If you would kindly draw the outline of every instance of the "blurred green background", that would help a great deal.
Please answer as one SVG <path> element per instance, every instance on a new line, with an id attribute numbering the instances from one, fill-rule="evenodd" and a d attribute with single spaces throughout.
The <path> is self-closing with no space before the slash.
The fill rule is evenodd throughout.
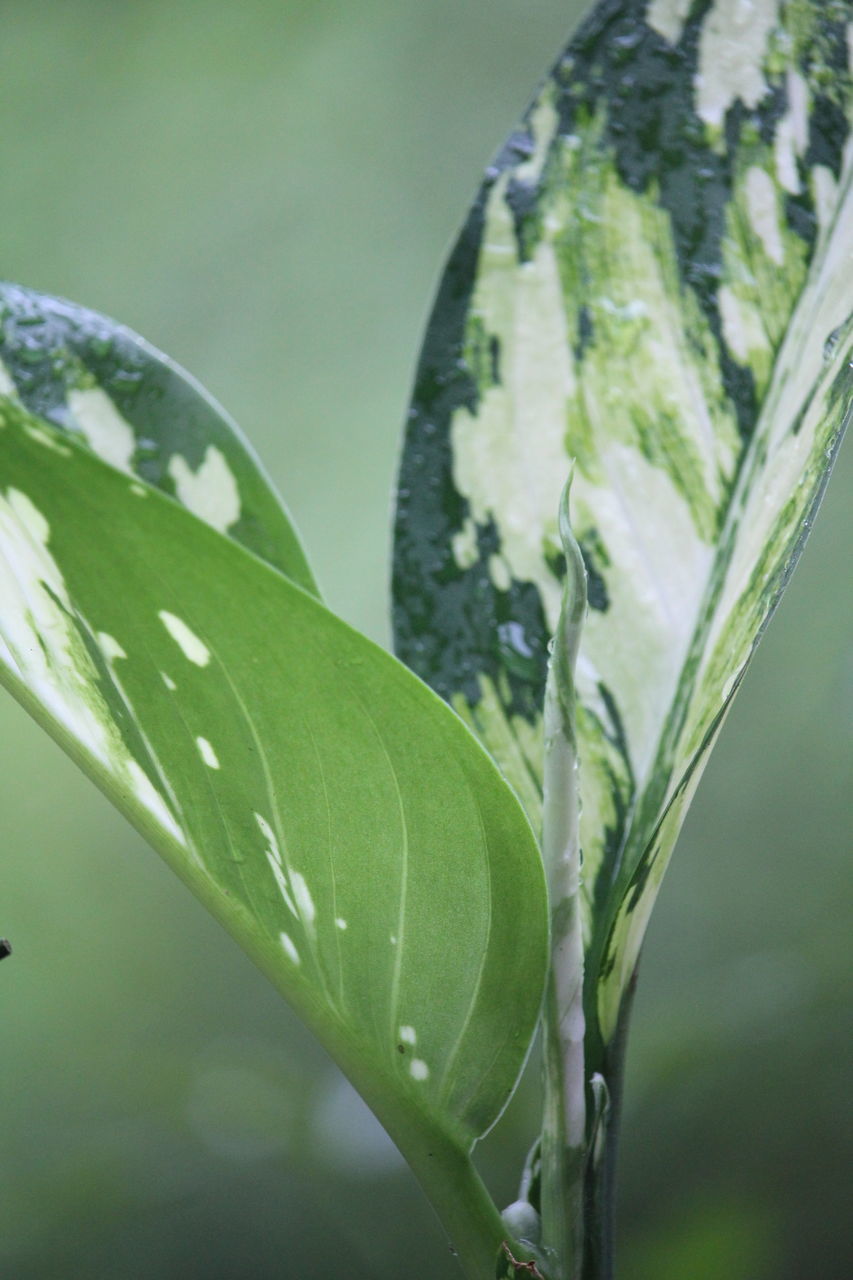
<path id="1" fill-rule="evenodd" d="M 388 535 L 395 453 L 418 341 L 439 265 L 485 164 L 569 30 L 581 0 L 182 0 L 41 0 L 4 0 L 0 46 L 0 211 L 3 276 L 98 308 L 127 322 L 196 373 L 244 425 L 290 503 L 332 606 L 371 635 L 386 640 Z M 0 972 L 0 1275 L 5 1280 L 245 1280 L 450 1280 L 455 1268 L 429 1209 L 393 1149 L 323 1054 L 232 943 L 57 749 L 5 696 L 0 704 L 0 928 L 16 949 Z M 849 883 L 853 660 L 849 501 L 853 454 L 846 449 L 807 553 L 724 732 L 662 892 L 645 955 L 629 1060 L 619 1208 L 620 1280 L 847 1280 L 844 1178 L 850 1119 L 843 1036 L 849 927 L 842 898 Z M 535 1077 L 485 1148 L 492 1184 L 505 1203 L 535 1121 Z"/>

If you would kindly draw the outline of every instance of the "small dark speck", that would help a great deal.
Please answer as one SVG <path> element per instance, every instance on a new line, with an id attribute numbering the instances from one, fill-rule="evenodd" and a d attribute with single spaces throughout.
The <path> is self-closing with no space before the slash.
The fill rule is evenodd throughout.
<path id="1" fill-rule="evenodd" d="M 0 961 L 12 954 L 12 947 L 9 941 L 5 939 L 0 939 Z"/>
<path id="2" fill-rule="evenodd" d="M 401 1043 L 397 1045 L 397 1049 L 398 1053 L 403 1054 L 405 1053 L 405 1049 L 404 1045 Z"/>

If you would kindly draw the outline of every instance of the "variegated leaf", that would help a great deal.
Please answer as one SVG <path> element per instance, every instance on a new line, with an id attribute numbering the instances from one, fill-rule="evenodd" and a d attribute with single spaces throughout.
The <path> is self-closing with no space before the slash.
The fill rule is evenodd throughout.
<path id="1" fill-rule="evenodd" d="M 101 461 L 85 445 L 5 398 L 0 419 L 0 678 L 121 809 L 278 986 L 345 1069 L 403 1149 L 439 1209 L 472 1276 L 489 1271 L 505 1233 L 466 1153 L 504 1108 L 525 1059 L 539 1014 L 547 960 L 547 902 L 539 850 L 522 808 L 480 744 L 440 699 L 401 664 L 340 621 L 307 592 L 157 491 Z"/>
<path id="2" fill-rule="evenodd" d="M 548 640 L 557 622 L 564 569 L 557 529 L 559 494 L 574 458 L 571 514 L 589 577 L 589 606 L 577 675 L 589 1071 L 595 1071 L 615 1028 L 652 905 L 686 807 L 732 695 L 803 545 L 849 413 L 851 378 L 850 8 L 832 0 L 712 0 L 603 0 L 558 63 L 484 181 L 442 281 L 419 366 L 400 476 L 394 578 L 396 646 L 400 656 L 457 708 L 486 743 L 538 825 L 542 768 L 542 708 Z"/>
<path id="3" fill-rule="evenodd" d="M 165 491 L 213 527 L 237 540 L 307 589 L 317 591 L 300 542 L 283 505 L 260 464 L 234 422 L 191 376 L 129 329 L 81 306 L 8 283 L 0 283 L 0 392 L 19 398 L 24 406 L 80 440 L 111 465 Z"/>

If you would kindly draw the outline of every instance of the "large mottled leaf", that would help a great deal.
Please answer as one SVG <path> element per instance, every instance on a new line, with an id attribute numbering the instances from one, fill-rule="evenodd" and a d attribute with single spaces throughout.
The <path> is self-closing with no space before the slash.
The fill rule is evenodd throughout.
<path id="1" fill-rule="evenodd" d="M 0 428 L 0 677 L 142 832 L 278 985 L 342 1064 L 427 1181 L 430 1159 L 441 1168 L 442 1142 L 461 1156 L 500 1114 L 523 1064 L 539 1013 L 547 956 L 547 899 L 537 844 L 522 809 L 479 742 L 437 696 L 392 657 L 355 632 L 286 578 L 152 488 L 139 485 L 7 398 Z M 465 1208 L 458 1171 L 447 1175 L 447 1197 Z"/>
<path id="2" fill-rule="evenodd" d="M 470 721 L 521 796 L 535 825 L 540 821 L 543 701 L 548 641 L 557 623 L 564 566 L 557 526 L 560 491 L 574 459 L 571 517 L 588 573 L 589 605 L 577 675 L 590 1069 L 614 1032 L 653 900 L 687 804 L 721 720 L 807 535 L 849 411 L 851 258 L 849 6 L 825 0 L 688 3 L 681 0 L 605 0 L 567 49 L 488 174 L 442 279 L 420 363 L 400 476 L 394 583 L 398 653 Z"/>
<path id="3" fill-rule="evenodd" d="M 0 282 L 0 392 L 17 397 L 27 408 L 83 442 L 111 465 L 165 491 L 216 529 L 232 537 L 309 590 L 317 591 L 300 542 L 279 498 L 249 445 L 226 413 L 189 374 L 126 327 L 88 309 L 13 284 Z"/>

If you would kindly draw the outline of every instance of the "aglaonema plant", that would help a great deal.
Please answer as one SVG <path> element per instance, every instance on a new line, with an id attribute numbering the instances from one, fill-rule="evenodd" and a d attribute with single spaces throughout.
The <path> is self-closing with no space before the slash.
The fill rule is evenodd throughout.
<path id="1" fill-rule="evenodd" d="M 393 592 L 397 662 L 326 608 L 286 511 L 235 425 L 184 372 L 124 328 L 81 308 L 10 284 L 0 290 L 0 672 L 4 683 L 176 870 L 318 1035 L 400 1146 L 441 1218 L 466 1276 L 599 1280 L 611 1274 L 611 1204 L 625 1034 L 643 933 L 687 806 L 745 668 L 801 550 L 849 415 L 853 345 L 847 283 L 852 256 L 847 11 L 842 3 L 606 0 L 598 5 L 545 82 L 486 177 L 441 282 L 420 361 L 399 476 Z M 541 1024 L 544 1115 L 513 1204 L 501 1216 L 474 1168 L 472 1147 L 502 1114 Z"/>

